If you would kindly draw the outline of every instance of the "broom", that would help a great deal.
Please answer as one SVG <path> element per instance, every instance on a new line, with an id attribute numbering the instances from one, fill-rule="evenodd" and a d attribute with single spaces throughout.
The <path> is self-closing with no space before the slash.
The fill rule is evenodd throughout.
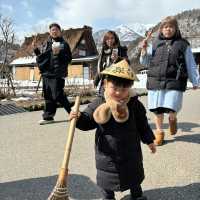
<path id="1" fill-rule="evenodd" d="M 74 132 L 76 124 L 77 119 L 75 118 L 73 118 L 70 123 L 68 134 L 68 136 L 65 148 L 64 156 L 61 167 L 56 185 L 48 198 L 48 200 L 69 200 L 68 196 L 67 185 L 68 169 L 69 161 L 71 150 L 73 140 Z M 77 96 L 75 101 L 74 110 L 76 112 L 80 111 L 79 110 L 80 100 L 80 96 Z"/>

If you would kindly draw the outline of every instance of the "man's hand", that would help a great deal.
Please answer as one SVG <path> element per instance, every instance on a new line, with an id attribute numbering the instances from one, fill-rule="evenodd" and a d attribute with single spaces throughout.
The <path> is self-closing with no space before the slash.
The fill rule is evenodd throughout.
<path id="1" fill-rule="evenodd" d="M 60 42 L 55 42 L 55 40 L 52 44 L 52 51 L 54 55 L 55 55 L 59 54 L 61 46 L 59 45 L 61 45 Z"/>

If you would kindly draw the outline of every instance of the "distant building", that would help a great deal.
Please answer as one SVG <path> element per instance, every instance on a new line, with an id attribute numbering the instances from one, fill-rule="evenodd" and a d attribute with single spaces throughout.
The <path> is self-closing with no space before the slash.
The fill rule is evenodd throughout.
<path id="1" fill-rule="evenodd" d="M 84 28 L 80 28 L 64 30 L 62 34 L 64 38 L 69 44 L 72 54 L 72 62 L 70 66 L 69 64 L 68 71 L 68 77 L 75 77 L 91 79 L 93 78 L 96 71 L 97 62 L 98 58 L 98 52 L 94 40 L 92 36 L 92 28 L 87 26 L 82 27 Z M 10 64 L 12 67 L 13 72 L 13 76 L 15 80 L 40 80 L 40 75 L 39 70 L 36 63 L 36 57 L 33 52 L 33 50 L 31 46 L 34 36 L 30 37 L 26 37 L 24 42 L 19 50 L 16 55 L 16 57 Z M 48 32 L 43 34 L 38 34 L 37 39 L 38 43 L 37 45 L 42 48 L 49 36 Z"/>

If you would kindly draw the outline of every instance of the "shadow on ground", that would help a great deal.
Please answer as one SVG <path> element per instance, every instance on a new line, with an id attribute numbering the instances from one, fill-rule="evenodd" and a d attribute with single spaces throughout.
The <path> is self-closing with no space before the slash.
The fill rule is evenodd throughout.
<path id="1" fill-rule="evenodd" d="M 176 141 L 186 142 L 200 144 L 200 134 L 198 133 L 196 134 L 191 134 L 179 136 L 177 135 L 178 136 L 174 136 L 174 138 L 170 140 L 166 140 L 164 141 L 164 145 L 169 143 L 178 142 Z"/>
<path id="2" fill-rule="evenodd" d="M 148 200 L 199 200 L 200 198 L 200 183 L 194 183 L 192 184 L 180 187 L 171 187 L 156 189 L 144 191 L 144 195 L 148 197 Z M 130 196 L 128 195 L 121 199 L 122 200 L 130 200 Z"/>
<path id="3" fill-rule="evenodd" d="M 55 186 L 57 180 L 57 176 L 52 176 L 50 177 L 44 177 L 31 179 L 27 179 L 13 182 L 1 183 L 0 186 L 0 199 L 3 200 L 46 200 Z M 200 183 L 195 183 L 180 187 L 170 187 L 150 190 L 144 191 L 144 195 L 148 197 L 148 200 L 200 200 Z M 71 174 L 68 179 L 68 185 L 67 187 L 70 195 L 70 199 L 83 200 L 98 200 L 102 198 L 100 190 L 96 185 L 90 178 L 81 175 Z M 131 196 L 127 195 L 120 200 L 129 200 Z"/>
<path id="4" fill-rule="evenodd" d="M 182 122 L 178 123 L 178 131 L 177 135 L 174 135 L 172 139 L 164 141 L 164 145 L 170 143 L 177 142 L 175 141 L 180 141 L 192 143 L 200 144 L 200 133 L 193 131 L 193 128 L 200 128 L 200 124 L 187 122 Z M 165 123 L 163 126 L 163 128 L 167 135 L 168 124 Z M 150 124 L 152 130 L 155 130 L 155 126 L 154 124 Z M 183 132 L 189 133 L 187 134 L 181 135 L 182 131 Z M 193 133 L 195 134 L 190 134 Z"/>
<path id="5" fill-rule="evenodd" d="M 57 176 L 53 176 L 49 177 L 44 177 L 31 179 L 27 179 L 13 182 L 1 183 L 0 184 L 0 200 L 46 200 L 55 186 L 57 180 Z M 67 186 L 70 196 L 70 198 L 75 199 L 85 199 L 90 200 L 99 199 L 101 198 L 101 194 L 99 189 L 96 185 L 96 184 L 92 182 L 90 178 L 81 175 L 71 174 L 68 178 L 68 186 Z"/>
<path id="6" fill-rule="evenodd" d="M 178 124 L 178 131 L 187 132 L 193 132 L 192 129 L 195 128 L 200 128 L 200 124 L 196 123 L 186 122 L 181 122 L 179 123 Z M 169 126 L 168 123 L 164 123 L 163 125 L 163 129 L 168 129 Z M 151 127 L 154 131 L 155 127 L 155 124 L 151 123 L 150 124 Z"/>

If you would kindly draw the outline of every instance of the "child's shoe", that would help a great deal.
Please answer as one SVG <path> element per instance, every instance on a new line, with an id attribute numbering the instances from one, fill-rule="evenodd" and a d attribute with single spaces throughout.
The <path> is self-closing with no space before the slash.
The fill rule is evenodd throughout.
<path id="1" fill-rule="evenodd" d="M 172 121 L 169 117 L 169 127 L 168 131 L 170 135 L 175 135 L 177 132 L 177 118 L 176 118 L 173 120 Z"/>
<path id="2" fill-rule="evenodd" d="M 155 138 L 154 143 L 155 145 L 159 146 L 163 144 L 164 138 L 164 131 L 156 130 L 154 133 Z"/>

